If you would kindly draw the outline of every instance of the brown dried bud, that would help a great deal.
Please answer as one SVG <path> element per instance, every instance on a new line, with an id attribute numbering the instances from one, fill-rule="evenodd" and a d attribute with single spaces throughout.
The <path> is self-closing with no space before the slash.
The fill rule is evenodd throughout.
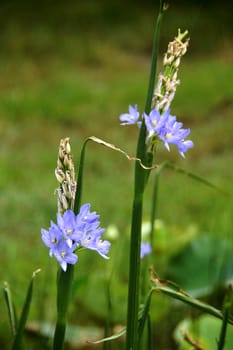
<path id="1" fill-rule="evenodd" d="M 61 169 L 57 168 L 55 170 L 55 175 L 59 183 L 62 183 L 65 179 L 65 175 L 63 171 Z"/>

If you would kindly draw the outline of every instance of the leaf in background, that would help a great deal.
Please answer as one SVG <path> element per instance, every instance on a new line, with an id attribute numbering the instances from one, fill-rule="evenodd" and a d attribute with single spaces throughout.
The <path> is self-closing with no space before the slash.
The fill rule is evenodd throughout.
<path id="1" fill-rule="evenodd" d="M 191 319 L 186 319 L 181 322 L 177 327 L 174 334 L 175 339 L 179 345 L 179 350 L 190 350 L 194 348 L 184 340 L 184 333 L 186 332 L 193 338 L 198 340 L 205 350 L 212 350 L 217 348 L 217 344 L 219 331 L 221 327 L 221 321 L 215 318 L 208 315 L 204 315 L 194 321 L 189 320 Z M 229 326 L 226 337 L 225 345 L 224 350 L 232 350 L 233 338 L 233 327 Z"/>
<path id="2" fill-rule="evenodd" d="M 216 288 L 224 285 L 229 282 L 233 281 L 233 245 L 231 241 L 218 237 L 203 235 L 194 239 L 188 244 L 177 254 L 169 260 L 168 265 L 166 278 L 174 281 L 188 291 L 193 295 L 198 296 L 205 294 L 209 294 Z"/>
<path id="3" fill-rule="evenodd" d="M 192 179 L 205 185 L 223 194 L 224 195 L 228 196 L 232 195 L 230 193 L 225 191 L 218 187 L 214 184 L 202 177 L 192 172 L 186 170 L 176 165 L 169 161 L 165 161 L 159 166 L 157 171 L 160 172 L 165 168 L 171 169 L 177 172 L 192 178 Z"/>
<path id="4" fill-rule="evenodd" d="M 161 280 L 155 276 L 155 275 L 151 268 L 151 274 L 152 290 L 157 292 L 161 292 L 169 296 L 174 299 L 179 300 L 182 302 L 202 311 L 204 313 L 214 316 L 219 319 L 223 320 L 224 316 L 222 312 L 214 307 L 195 298 L 188 294 L 179 287 L 179 286 L 172 282 L 167 280 Z M 233 318 L 229 316 L 228 321 L 228 323 L 232 325 L 233 325 Z"/>

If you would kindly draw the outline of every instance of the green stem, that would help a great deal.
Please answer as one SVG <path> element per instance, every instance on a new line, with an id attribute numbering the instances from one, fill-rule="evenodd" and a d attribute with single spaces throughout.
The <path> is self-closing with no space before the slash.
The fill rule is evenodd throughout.
<path id="1" fill-rule="evenodd" d="M 145 107 L 145 113 L 149 113 L 151 109 L 151 104 L 153 96 L 154 89 L 155 77 L 157 66 L 158 47 L 159 45 L 159 38 L 161 23 L 164 10 L 164 0 L 160 0 L 160 7 L 159 12 L 156 23 L 155 30 L 153 45 L 152 51 L 152 55 L 151 68 L 149 82 L 147 96 Z"/>
<path id="2" fill-rule="evenodd" d="M 227 293 L 225 297 L 223 308 L 223 317 L 221 329 L 220 333 L 220 337 L 218 343 L 218 350 L 222 350 L 224 349 L 226 336 L 227 331 L 228 319 L 233 296 L 232 295 L 232 288 L 233 287 L 229 286 Z"/>
<path id="3" fill-rule="evenodd" d="M 130 250 L 129 271 L 128 305 L 127 314 L 127 323 L 126 346 L 126 350 L 136 350 L 139 348 L 138 335 L 138 322 L 139 300 L 139 293 L 140 285 L 139 287 L 140 273 L 140 256 L 141 234 L 141 230 L 143 206 L 143 195 L 146 183 L 149 176 L 149 170 L 143 169 L 137 161 L 135 165 L 134 194 L 132 213 Z M 151 69 L 145 109 L 146 114 L 150 112 L 152 99 L 153 95 L 158 52 L 158 45 L 160 28 L 163 10 L 163 0 L 160 0 L 160 9 L 156 24 L 153 46 Z M 148 157 L 145 141 L 146 139 L 146 128 L 143 121 L 140 131 L 137 148 L 137 158 L 141 159 L 142 163 L 146 165 L 151 165 L 152 159 L 151 155 Z"/>
<path id="4" fill-rule="evenodd" d="M 67 314 L 69 302 L 71 297 L 71 293 L 74 271 L 74 265 L 68 264 L 66 272 L 64 272 L 60 267 L 57 274 L 57 320 L 54 337 L 53 350 L 62 350 L 64 346 L 65 336 L 67 321 Z M 81 152 L 80 159 L 79 169 L 77 181 L 78 185 L 78 189 L 76 192 L 74 208 L 74 212 L 76 215 L 79 213 L 81 201 L 82 191 L 82 185 L 84 165 L 86 144 L 87 144 L 88 140 L 86 140 L 83 145 Z"/>
<path id="5" fill-rule="evenodd" d="M 159 172 L 156 172 L 154 176 L 154 183 L 152 195 L 152 206 L 151 210 L 150 227 L 150 242 L 152 247 L 153 247 L 154 237 L 154 229 L 156 216 L 157 202 L 158 191 L 159 179 Z"/>
<path id="6" fill-rule="evenodd" d="M 151 324 L 150 314 L 148 312 L 147 323 L 147 350 L 152 350 L 152 339 Z"/>
<path id="7" fill-rule="evenodd" d="M 65 336 L 67 321 L 67 312 L 70 299 L 71 295 L 71 289 L 73 278 L 74 269 L 74 265 L 68 264 L 66 273 L 59 267 L 57 278 L 57 321 L 55 331 L 53 347 L 53 350 L 62 350 L 64 345 Z"/>

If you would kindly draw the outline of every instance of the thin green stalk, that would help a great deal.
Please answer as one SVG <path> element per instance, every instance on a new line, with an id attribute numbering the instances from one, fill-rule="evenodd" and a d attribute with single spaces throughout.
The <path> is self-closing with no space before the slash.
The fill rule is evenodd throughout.
<path id="1" fill-rule="evenodd" d="M 154 238 L 154 225 L 156 217 L 157 201 L 158 192 L 159 178 L 159 172 L 156 172 L 154 176 L 154 183 L 152 195 L 152 206 L 151 210 L 150 227 L 150 240 L 151 246 L 153 246 Z"/>
<path id="2" fill-rule="evenodd" d="M 107 315 L 105 327 L 104 336 L 106 338 L 109 336 L 112 326 L 113 312 L 111 295 L 110 288 L 110 284 L 111 280 L 109 278 L 106 282 L 106 292 L 107 310 Z M 102 350 L 110 350 L 110 342 L 105 342 L 104 341 Z"/>
<path id="3" fill-rule="evenodd" d="M 152 339 L 151 324 L 150 314 L 148 312 L 147 321 L 147 350 L 152 350 Z"/>
<path id="4" fill-rule="evenodd" d="M 154 38 L 153 44 L 152 55 L 151 68 L 149 82 L 147 95 L 145 107 L 145 112 L 148 114 L 150 112 L 152 100 L 154 89 L 155 77 L 157 66 L 157 60 L 158 52 L 159 40 L 160 30 L 163 13 L 165 9 L 165 0 L 160 0 L 160 5 L 159 12 L 156 23 Z"/>
<path id="5" fill-rule="evenodd" d="M 146 183 L 149 176 L 149 170 L 143 169 L 137 161 L 135 167 L 135 178 L 134 195 L 132 212 L 131 233 L 130 250 L 129 273 L 128 303 L 127 316 L 127 324 L 126 347 L 127 350 L 136 350 L 139 348 L 138 335 L 138 322 L 139 300 L 140 263 L 140 255 L 141 233 L 142 216 L 143 206 L 143 195 Z M 157 63 L 159 35 L 164 1 L 160 0 L 160 9 L 156 24 L 153 46 L 151 69 L 145 109 L 146 114 L 150 112 L 154 88 L 155 76 Z M 148 156 L 145 143 L 146 135 L 146 129 L 143 121 L 140 131 L 137 148 L 137 158 L 141 159 L 142 163 L 146 165 L 150 165 L 152 161 L 152 158 Z"/>
<path id="6" fill-rule="evenodd" d="M 70 299 L 71 295 L 71 289 L 73 278 L 74 269 L 74 265 L 68 264 L 66 273 L 59 267 L 57 278 L 57 321 L 55 331 L 53 347 L 53 350 L 62 350 L 64 346 L 65 335 L 67 322 L 67 312 Z"/>
<path id="7" fill-rule="evenodd" d="M 228 290 L 224 301 L 223 310 L 223 318 L 222 323 L 219 340 L 218 343 L 218 350 L 222 350 L 224 349 L 226 336 L 227 331 L 228 319 L 233 296 L 232 295 L 232 287 L 230 286 Z"/>
<path id="8" fill-rule="evenodd" d="M 62 350 L 64 347 L 65 335 L 67 323 L 67 315 L 69 302 L 71 297 L 71 293 L 74 271 L 74 265 L 68 264 L 66 272 L 65 272 L 60 268 L 58 269 L 57 278 L 57 320 L 54 337 L 53 346 L 53 350 Z M 82 148 L 81 152 L 79 168 L 78 177 L 78 189 L 76 192 L 74 207 L 74 212 L 76 215 L 79 213 L 82 193 L 82 185 L 84 165 L 86 144 L 88 143 L 86 139 Z"/>

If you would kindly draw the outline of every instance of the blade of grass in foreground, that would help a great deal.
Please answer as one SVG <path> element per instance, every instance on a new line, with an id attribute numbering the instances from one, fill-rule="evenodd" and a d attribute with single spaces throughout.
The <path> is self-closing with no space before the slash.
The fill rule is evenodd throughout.
<path id="1" fill-rule="evenodd" d="M 29 312 L 32 298 L 34 281 L 35 276 L 42 270 L 39 269 L 35 271 L 34 271 L 30 282 L 28 288 L 26 297 L 21 315 L 19 321 L 17 329 L 12 348 L 12 350 L 19 350 L 23 349 L 23 347 L 22 340 L 26 322 L 28 317 Z"/>
<path id="2" fill-rule="evenodd" d="M 11 292 L 9 286 L 7 282 L 4 282 L 4 284 L 3 291 L 7 307 L 8 311 L 10 325 L 12 336 L 15 337 L 16 335 L 17 323 L 17 319 L 14 304 L 13 304 Z"/>

